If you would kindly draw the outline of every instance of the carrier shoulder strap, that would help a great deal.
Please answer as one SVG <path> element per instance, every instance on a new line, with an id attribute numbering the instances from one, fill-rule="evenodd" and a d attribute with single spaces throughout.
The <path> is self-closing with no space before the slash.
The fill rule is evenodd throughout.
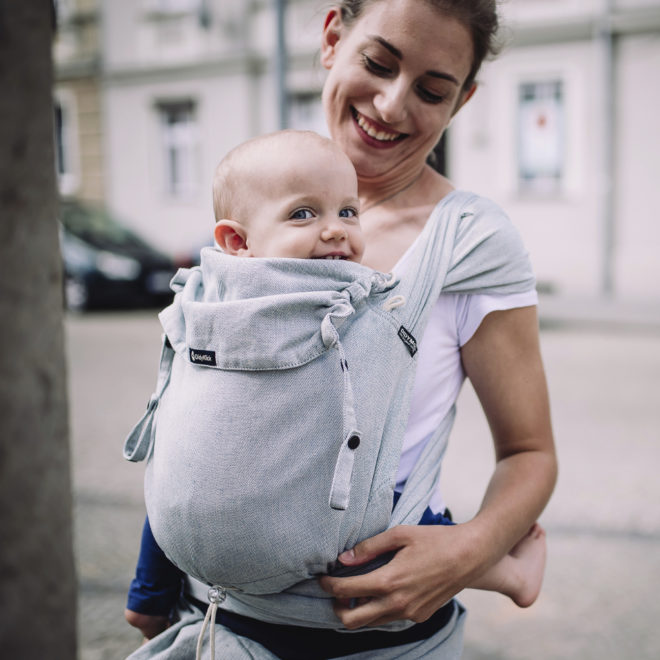
<path id="1" fill-rule="evenodd" d="M 421 334 L 431 309 L 441 293 L 486 293 L 501 294 L 518 293 L 534 289 L 535 281 L 529 258 L 517 230 L 500 207 L 486 199 L 465 191 L 453 191 L 436 205 L 422 232 L 400 262 L 401 280 L 395 292 L 404 299 L 397 316 L 403 325 L 400 334 L 403 341 L 410 343 L 411 353 L 417 348 L 412 333 Z"/>

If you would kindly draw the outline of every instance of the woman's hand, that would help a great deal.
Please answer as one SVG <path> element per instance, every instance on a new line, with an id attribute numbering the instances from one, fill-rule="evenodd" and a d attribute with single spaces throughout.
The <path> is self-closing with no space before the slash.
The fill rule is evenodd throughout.
<path id="1" fill-rule="evenodd" d="M 335 613 L 348 629 L 381 625 L 397 620 L 409 619 L 418 622 L 424 621 L 466 586 L 485 558 L 479 554 L 470 523 L 454 526 L 398 526 L 360 543 L 338 557 L 343 565 L 354 566 L 363 564 L 386 552 L 397 551 L 393 559 L 386 565 L 368 574 L 352 577 L 335 578 L 327 576 L 320 578 L 320 586 L 336 599 L 334 607 Z"/>

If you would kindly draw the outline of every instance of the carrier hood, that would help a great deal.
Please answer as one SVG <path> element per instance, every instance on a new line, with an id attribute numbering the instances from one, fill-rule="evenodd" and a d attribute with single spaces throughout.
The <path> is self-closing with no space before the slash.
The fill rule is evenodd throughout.
<path id="1" fill-rule="evenodd" d="M 175 351 L 193 363 L 222 369 L 256 371 L 296 367 L 309 362 L 336 343 L 338 330 L 346 318 L 361 309 L 370 293 L 388 292 L 396 283 L 392 277 L 352 262 L 333 260 L 266 258 L 245 258 L 227 255 L 215 248 L 204 248 L 201 253 L 201 263 L 198 267 L 179 270 L 170 284 L 176 294 L 174 302 L 159 315 L 165 333 Z"/>

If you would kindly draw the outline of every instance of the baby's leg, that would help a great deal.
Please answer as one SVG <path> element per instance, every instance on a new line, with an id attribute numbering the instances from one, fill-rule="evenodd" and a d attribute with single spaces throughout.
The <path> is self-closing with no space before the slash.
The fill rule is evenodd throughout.
<path id="1" fill-rule="evenodd" d="M 546 552 L 546 537 L 545 530 L 536 522 L 528 532 L 505 557 L 468 587 L 485 590 L 496 591 L 508 596 L 520 607 L 528 607 L 536 600 L 541 588 L 545 566 Z"/>

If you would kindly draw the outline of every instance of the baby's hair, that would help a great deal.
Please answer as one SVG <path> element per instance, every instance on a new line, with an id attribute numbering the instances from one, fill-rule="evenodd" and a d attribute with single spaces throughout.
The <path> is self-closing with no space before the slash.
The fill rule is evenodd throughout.
<path id="1" fill-rule="evenodd" d="M 241 217 L 241 210 L 244 204 L 239 203 L 251 194 L 246 184 L 249 175 L 265 149 L 276 148 L 278 142 L 284 140 L 289 141 L 281 148 L 291 149 L 290 139 L 315 139 L 321 147 L 338 150 L 338 146 L 329 139 L 309 130 L 286 129 L 250 139 L 229 151 L 216 168 L 212 186 L 214 215 L 216 220 L 231 219 L 241 222 L 245 222 L 245 218 Z"/>

